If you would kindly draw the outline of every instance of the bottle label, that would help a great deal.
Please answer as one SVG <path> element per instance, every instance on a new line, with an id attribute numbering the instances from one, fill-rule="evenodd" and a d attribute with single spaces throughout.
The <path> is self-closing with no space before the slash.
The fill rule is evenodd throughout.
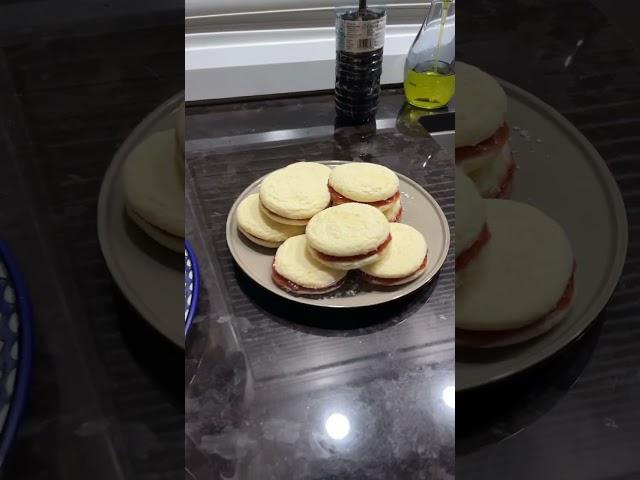
<path id="1" fill-rule="evenodd" d="M 345 20 L 341 18 L 337 18 L 337 50 L 349 53 L 362 53 L 371 52 L 383 48 L 384 43 L 386 20 L 386 15 L 378 19 L 372 20 Z"/>

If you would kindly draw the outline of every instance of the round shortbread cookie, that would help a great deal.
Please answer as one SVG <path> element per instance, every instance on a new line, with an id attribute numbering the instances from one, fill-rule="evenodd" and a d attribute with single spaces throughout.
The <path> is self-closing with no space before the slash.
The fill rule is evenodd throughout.
<path id="1" fill-rule="evenodd" d="M 336 192 L 350 200 L 367 203 L 386 200 L 393 196 L 398 192 L 399 184 L 399 180 L 396 174 L 388 168 L 381 165 L 361 162 L 352 162 L 336 166 L 333 170 L 329 178 L 329 186 L 335 190 Z"/>
<path id="2" fill-rule="evenodd" d="M 487 207 L 487 221 L 493 235 L 488 245 L 490 253 L 483 272 L 467 280 L 464 285 L 456 290 L 456 327 L 466 330 L 485 331 L 497 331 L 517 329 L 541 320 L 554 309 L 564 293 L 573 272 L 574 258 L 570 244 L 564 231 L 559 224 L 534 207 L 510 200 L 485 200 Z"/>
<path id="3" fill-rule="evenodd" d="M 375 277 L 392 279 L 406 277 L 415 273 L 419 270 L 427 254 L 427 244 L 423 235 L 414 228 L 405 224 L 393 223 L 389 225 L 392 239 L 388 246 L 382 252 L 378 261 L 362 269 L 362 271 Z"/>
<path id="4" fill-rule="evenodd" d="M 477 348 L 490 348 L 510 346 L 530 340 L 546 333 L 563 321 L 571 309 L 572 304 L 575 297 L 575 292 L 571 302 L 565 307 L 555 312 L 532 324 L 522 328 L 497 332 L 486 332 L 468 331 L 457 329 L 456 334 L 456 346 L 460 345 Z"/>
<path id="5" fill-rule="evenodd" d="M 509 144 L 506 144 L 491 161 L 484 167 L 474 171 L 469 174 L 469 178 L 473 181 L 481 195 L 486 198 L 504 198 L 508 192 L 512 173 L 515 166 L 512 156 Z"/>
<path id="6" fill-rule="evenodd" d="M 279 247 L 283 242 L 270 242 L 257 238 L 245 231 L 240 227 L 238 227 L 239 231 L 248 239 L 255 244 L 267 248 L 272 248 L 274 249 Z"/>
<path id="7" fill-rule="evenodd" d="M 458 162 L 456 164 L 465 174 L 469 175 L 475 171 L 481 169 L 490 164 L 500 155 L 501 151 L 500 149 L 495 149 L 488 151 L 479 153 L 470 158 L 465 159 L 464 161 Z"/>
<path id="8" fill-rule="evenodd" d="M 347 203 L 326 209 L 314 216 L 308 224 L 306 230 L 307 239 L 310 246 L 316 250 L 327 255 L 342 257 L 361 255 L 377 250 L 388 238 L 390 230 L 389 223 L 384 214 L 376 208 L 366 204 L 356 203 Z"/>
<path id="9" fill-rule="evenodd" d="M 307 241 L 304 234 L 287 239 L 279 248 L 276 253 L 274 263 L 274 267 L 277 273 L 288 280 L 303 287 L 313 289 L 324 289 L 337 283 L 347 275 L 345 271 L 329 268 L 315 260 L 307 247 Z"/>
<path id="10" fill-rule="evenodd" d="M 456 116 L 455 120 L 456 128 L 455 143 L 456 147 L 475 145 L 492 136 L 504 122 L 507 109 L 507 98 L 503 89 L 494 78 L 476 67 L 462 62 L 456 62 L 456 79 L 457 85 Z"/>
<path id="11" fill-rule="evenodd" d="M 309 248 L 311 255 L 319 262 L 328 267 L 338 269 L 344 271 L 360 269 L 378 261 L 380 257 L 380 254 L 371 255 L 361 259 L 345 260 L 329 260 L 321 256 L 317 251 L 312 248 Z"/>
<path id="12" fill-rule="evenodd" d="M 322 210 L 329 206 L 331 200 L 327 184 L 331 169 L 325 165 L 309 162 L 298 162 L 270 173 L 262 182 L 259 193 L 262 205 L 276 218 L 281 216 L 286 219 L 306 221 Z"/>
<path id="13" fill-rule="evenodd" d="M 238 205 L 236 213 L 239 229 L 252 240 L 257 239 L 262 241 L 260 245 L 278 246 L 288 238 L 304 233 L 304 226 L 298 226 L 284 225 L 269 218 L 260 207 L 259 194 L 252 194 L 247 197 Z"/>
<path id="14" fill-rule="evenodd" d="M 484 228 L 486 221 L 486 208 L 485 203 L 474 184 L 459 168 L 456 168 L 455 202 L 456 220 L 456 256 L 465 251 L 472 246 Z"/>
<path id="15" fill-rule="evenodd" d="M 264 207 L 260 201 L 259 206 L 264 215 L 270 219 L 276 222 L 284 225 L 293 226 L 306 226 L 310 219 L 304 220 L 296 220 L 283 217 L 275 214 Z"/>
<path id="16" fill-rule="evenodd" d="M 419 278 L 423 275 L 427 268 L 426 264 L 425 266 L 421 268 L 412 275 L 395 281 L 383 280 L 385 281 L 379 281 L 372 277 L 366 277 L 365 280 L 370 283 L 376 285 L 386 286 L 387 287 L 403 285 L 411 282 Z"/>
<path id="17" fill-rule="evenodd" d="M 135 212 L 147 222 L 172 235 L 184 238 L 184 199 L 185 195 L 184 182 L 174 161 L 175 145 L 175 135 L 173 130 L 167 130 L 156 133 L 145 139 L 133 149 L 126 161 L 123 172 L 123 179 L 126 202 Z"/>
<path id="18" fill-rule="evenodd" d="M 402 203 L 399 197 L 393 204 L 391 204 L 390 208 L 383 212 L 385 216 L 389 222 L 395 222 L 399 221 L 399 217 L 401 216 L 402 208 Z"/>
<path id="19" fill-rule="evenodd" d="M 126 206 L 125 209 L 128 216 L 144 233 L 161 245 L 173 251 L 180 253 L 184 252 L 184 238 L 178 237 L 170 234 L 154 226 L 147 222 L 128 206 Z"/>

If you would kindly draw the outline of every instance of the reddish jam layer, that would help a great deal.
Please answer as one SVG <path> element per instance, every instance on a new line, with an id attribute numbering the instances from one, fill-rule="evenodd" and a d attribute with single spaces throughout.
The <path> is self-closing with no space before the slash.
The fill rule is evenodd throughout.
<path id="1" fill-rule="evenodd" d="M 478 345 L 485 344 L 491 344 L 520 332 L 522 332 L 535 326 L 535 322 L 533 325 L 529 325 L 516 329 L 505 331 L 473 331 L 456 329 L 456 337 L 461 338 L 468 338 Z M 562 295 L 553 308 L 538 321 L 542 321 L 552 315 L 568 307 L 574 295 L 575 289 L 575 276 L 576 264 L 574 263 L 573 271 Z"/>
<path id="2" fill-rule="evenodd" d="M 456 263 L 455 267 L 456 271 L 462 270 L 478 256 L 483 247 L 487 244 L 491 237 L 491 236 L 486 223 L 475 241 L 472 245 L 456 257 Z"/>
<path id="3" fill-rule="evenodd" d="M 331 194 L 331 197 L 334 204 L 353 203 L 364 203 L 373 206 L 377 208 L 394 203 L 400 196 L 400 192 L 398 191 L 392 196 L 384 200 L 373 202 L 359 202 L 350 199 L 346 197 L 339 193 L 335 190 L 329 185 L 328 187 Z"/>
<path id="4" fill-rule="evenodd" d="M 401 207 L 396 216 L 395 219 L 391 220 L 391 222 L 400 222 L 403 212 L 403 207 Z"/>
<path id="5" fill-rule="evenodd" d="M 318 295 L 330 292 L 338 288 L 344 282 L 344 278 L 334 284 L 324 288 L 315 289 L 304 287 L 289 280 L 278 273 L 275 267 L 275 262 L 272 266 L 272 278 L 275 284 L 280 288 L 293 294 L 308 295 L 313 294 Z"/>
<path id="6" fill-rule="evenodd" d="M 384 278 L 378 277 L 362 272 L 363 276 L 368 280 L 378 283 L 387 284 L 393 284 L 399 281 L 404 280 L 414 275 L 418 272 L 426 268 L 427 262 L 427 257 L 426 255 L 421 265 L 415 271 L 408 275 L 402 277 L 392 278 Z"/>
<path id="7" fill-rule="evenodd" d="M 499 186 L 497 191 L 496 198 L 503 199 L 507 198 L 510 193 L 516 166 L 515 162 L 512 159 L 507 172 L 501 182 Z"/>
<path id="8" fill-rule="evenodd" d="M 359 255 L 347 256 L 334 256 L 325 254 L 316 250 L 319 257 L 326 261 L 332 262 L 353 261 L 357 261 L 371 256 L 379 253 L 384 250 L 391 240 L 391 234 L 389 234 L 386 240 L 376 249 L 367 253 Z"/>
<path id="9" fill-rule="evenodd" d="M 505 145 L 509 138 L 510 132 L 508 125 L 505 122 L 492 136 L 476 145 L 470 146 L 459 147 L 455 149 L 455 160 L 457 164 L 467 159 L 474 157 L 487 152 L 501 148 Z"/>

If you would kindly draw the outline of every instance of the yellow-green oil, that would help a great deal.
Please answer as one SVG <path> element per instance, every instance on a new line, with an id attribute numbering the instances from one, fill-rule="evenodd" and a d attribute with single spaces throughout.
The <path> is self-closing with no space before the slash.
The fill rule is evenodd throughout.
<path id="1" fill-rule="evenodd" d="M 417 107 L 427 109 L 435 109 L 443 107 L 451 100 L 455 90 L 455 72 L 442 73 L 430 69 L 426 71 L 419 72 L 413 69 L 407 72 L 404 84 L 405 95 L 409 103 Z"/>

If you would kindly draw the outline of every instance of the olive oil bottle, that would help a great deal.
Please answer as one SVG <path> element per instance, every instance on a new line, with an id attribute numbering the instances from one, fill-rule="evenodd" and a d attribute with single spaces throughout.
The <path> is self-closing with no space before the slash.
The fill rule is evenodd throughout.
<path id="1" fill-rule="evenodd" d="M 419 108 L 430 109 L 440 108 L 448 104 L 455 92 L 455 0 L 432 1 L 427 17 L 407 56 L 405 67 L 405 78 L 404 83 L 405 95 L 409 103 Z"/>

